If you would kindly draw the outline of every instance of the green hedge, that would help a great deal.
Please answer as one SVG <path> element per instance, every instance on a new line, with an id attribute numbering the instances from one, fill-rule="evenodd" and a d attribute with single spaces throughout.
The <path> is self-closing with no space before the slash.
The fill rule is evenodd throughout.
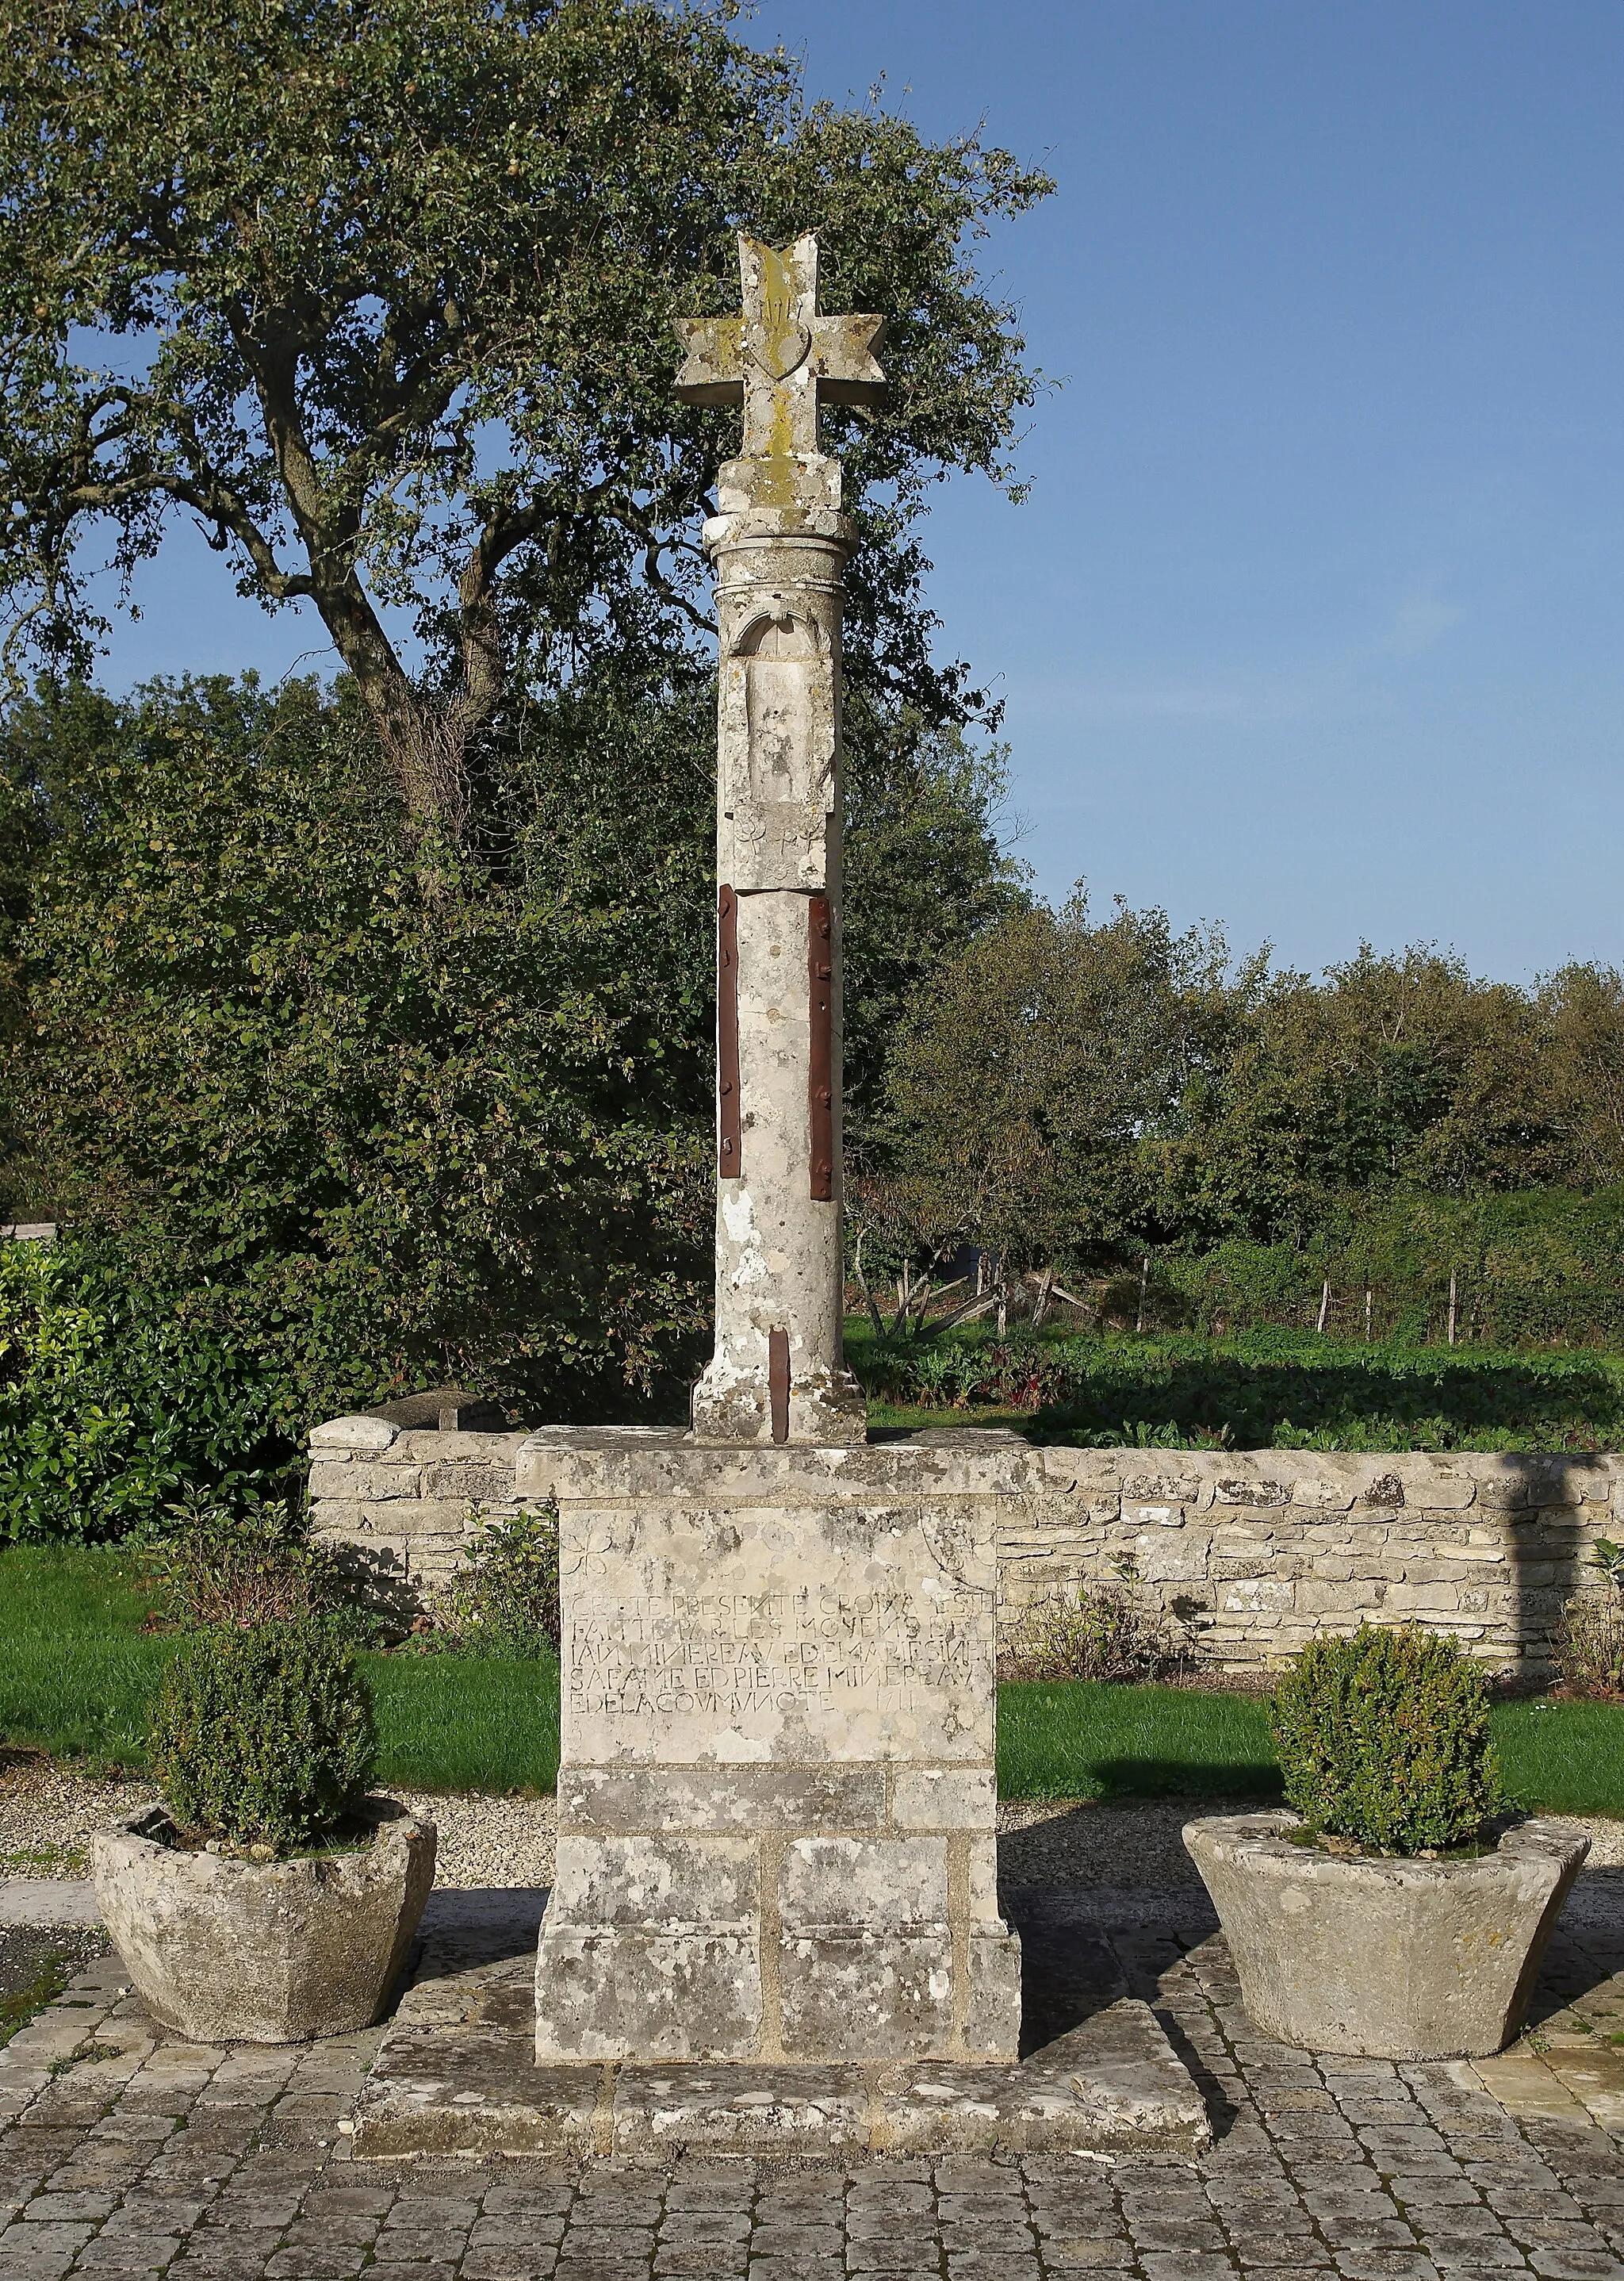
<path id="1" fill-rule="evenodd" d="M 116 1261 L 93 1247 L 67 1243 L 53 1249 L 14 1241 L 0 1243 L 0 1540 L 94 1543 L 115 1539 L 152 1520 L 184 1483 L 274 1496 L 286 1487 L 297 1454 L 294 1442 L 275 1422 L 273 1380 L 235 1341 L 210 1330 L 184 1292 L 124 1285 Z"/>

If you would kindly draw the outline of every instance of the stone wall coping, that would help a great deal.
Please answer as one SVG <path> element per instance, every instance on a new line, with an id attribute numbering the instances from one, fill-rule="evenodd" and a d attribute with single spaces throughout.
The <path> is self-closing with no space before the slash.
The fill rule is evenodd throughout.
<path id="1" fill-rule="evenodd" d="M 520 1496 L 555 1495 L 565 1499 L 615 1499 L 651 1496 L 678 1500 L 799 1502 L 1009 1496 L 1032 1492 L 1043 1485 L 1038 1451 L 1017 1438 L 989 1435 L 970 1442 L 902 1439 L 849 1446 L 699 1443 L 679 1428 L 546 1429 L 530 1436 L 518 1453 L 515 1486 Z"/>
<path id="2" fill-rule="evenodd" d="M 492 1433 L 400 1429 L 377 1418 L 347 1415 L 313 1427 L 308 1440 L 312 1457 L 330 1466 L 387 1455 L 392 1466 L 475 1459 L 514 1465 L 517 1496 L 615 1496 L 660 1494 L 675 1496 L 1060 1496 L 1178 1512 L 1232 1512 L 1238 1521 L 1278 1512 L 1294 1527 L 1309 1522 L 1357 1524 L 1379 1516 L 1475 1510 L 1501 1513 L 1610 1503 L 1624 1473 L 1624 1454 L 1085 1449 L 1029 1443 L 1009 1429 L 942 1427 L 852 1446 L 698 1444 L 682 1427 L 555 1427 Z"/>
<path id="3" fill-rule="evenodd" d="M 403 1430 L 391 1454 L 391 1461 L 406 1458 L 426 1465 L 472 1459 L 514 1461 L 530 1437 L 523 1429 L 480 1431 L 471 1430 L 442 1431 L 430 1428 Z"/>
<path id="4" fill-rule="evenodd" d="M 322 1451 L 374 1452 L 391 1447 L 400 1429 L 383 1420 L 360 1415 L 347 1415 L 313 1427 L 308 1438 L 311 1450 Z"/>

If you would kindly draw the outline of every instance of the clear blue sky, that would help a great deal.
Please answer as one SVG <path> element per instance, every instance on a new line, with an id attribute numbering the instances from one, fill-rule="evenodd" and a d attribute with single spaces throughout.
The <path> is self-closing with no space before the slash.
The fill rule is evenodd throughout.
<path id="1" fill-rule="evenodd" d="M 883 74 L 886 98 L 937 136 L 975 126 L 1050 169 L 1059 194 L 988 249 L 1040 365 L 1065 384 L 1039 408 L 1020 454 L 1033 495 L 1018 509 L 971 482 L 947 487 L 926 535 L 944 638 L 1004 695 L 1024 852 L 1051 895 L 1086 874 L 1094 893 L 1224 921 L 1238 947 L 1272 939 L 1284 959 L 1313 969 L 1373 943 L 1450 942 L 1481 971 L 1518 978 L 1577 955 L 1624 963 L 1619 904 L 1624 820 L 1624 8 L 1615 0 L 768 0 L 746 35 L 801 53 L 811 93 L 860 97 Z M 151 670 L 329 661 L 320 630 L 238 604 L 201 544 L 183 543 L 146 580 L 142 625 L 120 631 L 108 676 L 115 687 Z"/>

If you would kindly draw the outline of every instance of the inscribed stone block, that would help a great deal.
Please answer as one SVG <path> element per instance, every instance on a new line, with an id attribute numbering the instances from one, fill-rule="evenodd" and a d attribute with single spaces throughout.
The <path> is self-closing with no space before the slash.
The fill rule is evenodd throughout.
<path id="1" fill-rule="evenodd" d="M 642 1759 L 684 1766 L 903 1758 L 991 1761 L 994 1562 L 990 1517 L 955 1506 L 833 1505 L 810 1509 L 653 1504 L 639 1508 L 605 1506 L 584 1514 L 561 1548 L 570 1600 L 564 1658 L 571 1762 L 606 1765 Z"/>

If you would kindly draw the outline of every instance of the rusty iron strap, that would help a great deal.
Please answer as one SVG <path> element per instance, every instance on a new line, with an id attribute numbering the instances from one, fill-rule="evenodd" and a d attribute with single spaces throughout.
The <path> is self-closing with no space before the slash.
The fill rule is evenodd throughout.
<path id="1" fill-rule="evenodd" d="M 832 1201 L 834 1162 L 833 1085 L 833 974 L 831 906 L 827 894 L 816 893 L 808 897 L 808 975 L 810 1034 L 808 1076 L 810 1133 L 809 1195 L 812 1200 Z"/>
<path id="2" fill-rule="evenodd" d="M 739 1179 L 742 1171 L 742 1136 L 739 1054 L 738 910 L 735 891 L 723 884 L 718 892 L 717 975 L 718 1176 L 723 1179 Z"/>
<path id="3" fill-rule="evenodd" d="M 787 1442 L 789 1428 L 790 1367 L 788 1332 L 776 1327 L 769 1334 L 769 1384 L 772 1440 L 776 1443 Z"/>

